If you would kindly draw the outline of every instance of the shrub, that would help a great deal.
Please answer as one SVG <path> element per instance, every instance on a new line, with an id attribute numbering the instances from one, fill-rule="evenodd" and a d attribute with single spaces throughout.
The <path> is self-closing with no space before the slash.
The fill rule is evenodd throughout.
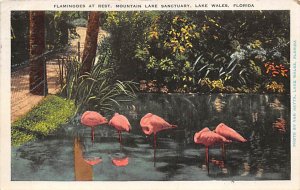
<path id="1" fill-rule="evenodd" d="M 284 86 L 282 83 L 277 83 L 276 81 L 272 81 L 272 82 L 266 84 L 265 87 L 268 92 L 274 92 L 272 93 L 276 92 L 281 93 L 285 91 Z"/>
<path id="2" fill-rule="evenodd" d="M 29 134 L 27 133 L 14 128 L 12 128 L 11 135 L 12 142 L 12 146 L 19 146 L 27 142 L 32 141 L 36 139 L 36 136 L 32 134 Z"/>
<path id="3" fill-rule="evenodd" d="M 135 53 L 138 48 L 139 44 L 142 44 L 145 40 L 144 34 L 148 29 L 152 21 L 152 18 L 158 13 L 154 11 L 145 12 L 135 11 L 123 11 L 119 12 L 111 11 L 106 13 L 106 19 L 103 25 L 103 29 L 108 31 L 111 35 L 113 37 L 109 39 L 111 46 L 112 55 L 116 62 L 117 68 L 116 72 L 118 73 L 118 80 L 137 80 L 141 79 L 144 74 L 143 72 L 145 68 L 143 64 L 135 57 Z"/>
<path id="4" fill-rule="evenodd" d="M 209 12 L 203 13 L 204 17 L 201 37 L 199 41 L 198 57 L 192 64 L 195 73 L 194 76 L 200 85 L 206 77 L 212 81 L 222 79 L 226 92 L 265 92 L 264 85 L 275 79 L 266 72 L 265 63 L 274 62 L 282 67 L 285 73 L 285 77 L 278 76 L 275 80 L 284 84 L 284 88 L 289 89 L 289 76 L 287 68 L 289 66 L 288 55 L 289 34 L 288 32 L 288 17 L 287 12 L 283 12 L 261 11 L 263 12 L 253 11 L 247 12 L 237 11 L 229 12 L 224 11 L 220 12 Z M 273 18 L 281 18 L 281 22 L 274 22 Z M 270 27 L 261 27 L 265 23 L 269 23 Z M 281 28 L 274 27 L 279 24 Z M 201 86 L 197 91 L 202 91 Z M 244 19 L 232 19 L 238 17 Z M 256 21 L 251 23 L 251 19 Z"/>
<path id="5" fill-rule="evenodd" d="M 194 80 L 192 73 L 191 60 L 195 58 L 193 49 L 200 36 L 199 28 L 192 20 L 185 16 L 186 12 L 165 12 L 155 17 L 149 29 L 145 34 L 146 42 L 140 43 L 138 46 L 135 57 L 142 61 L 146 66 L 147 77 L 151 80 L 157 80 L 161 86 L 167 85 L 168 89 L 172 91 L 182 92 L 191 91 Z M 169 24 L 166 20 L 172 21 Z"/>

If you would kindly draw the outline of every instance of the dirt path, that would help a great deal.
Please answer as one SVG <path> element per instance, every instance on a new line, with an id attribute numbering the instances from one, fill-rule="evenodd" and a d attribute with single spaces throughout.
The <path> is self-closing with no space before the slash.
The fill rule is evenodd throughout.
<path id="1" fill-rule="evenodd" d="M 34 95 L 29 93 L 29 67 L 25 68 L 17 71 L 11 74 L 11 121 L 13 122 L 14 121 L 25 114 L 41 101 L 44 97 L 42 96 Z M 54 60 L 47 61 L 47 73 L 48 93 L 51 94 L 55 94 L 60 91 L 59 78 L 59 74 L 58 61 L 54 59 Z"/>
<path id="2" fill-rule="evenodd" d="M 43 96 L 33 95 L 29 93 L 29 67 L 27 67 L 14 72 L 11 75 L 11 122 L 15 121 L 24 115 L 40 102 L 44 98 Z M 60 91 L 59 72 L 59 60 L 56 58 L 61 57 L 72 56 L 77 55 L 77 48 L 78 40 L 80 43 L 80 52 L 82 53 L 83 51 L 86 32 L 86 28 L 82 27 L 77 27 L 76 30 L 80 37 L 80 38 L 72 40 L 70 49 L 66 53 L 59 55 L 57 55 L 47 61 L 47 72 L 48 94 L 55 94 Z M 108 36 L 106 32 L 100 29 L 98 37 L 100 41 L 103 37 Z"/>

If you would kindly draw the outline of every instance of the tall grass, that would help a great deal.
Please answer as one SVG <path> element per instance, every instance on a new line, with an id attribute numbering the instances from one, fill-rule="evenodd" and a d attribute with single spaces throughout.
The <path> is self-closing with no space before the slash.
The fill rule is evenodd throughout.
<path id="1" fill-rule="evenodd" d="M 66 66 L 67 70 L 66 79 L 66 83 L 62 89 L 62 93 L 69 99 L 75 99 L 76 110 L 75 114 L 83 111 L 88 109 L 98 111 L 98 112 L 113 111 L 115 110 L 116 106 L 120 106 L 120 102 L 130 101 L 136 97 L 135 93 L 136 89 L 136 83 L 129 81 L 123 81 L 115 80 L 113 67 L 107 64 L 103 64 L 99 62 L 95 65 L 94 65 L 91 71 L 80 76 L 81 63 L 75 62 L 70 63 Z"/>

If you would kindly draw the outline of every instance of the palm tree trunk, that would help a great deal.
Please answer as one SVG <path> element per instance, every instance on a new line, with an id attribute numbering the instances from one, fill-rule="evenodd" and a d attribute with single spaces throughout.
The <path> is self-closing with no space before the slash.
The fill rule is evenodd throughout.
<path id="1" fill-rule="evenodd" d="M 86 36 L 83 53 L 82 60 L 82 66 L 80 74 L 82 75 L 83 74 L 86 72 L 90 72 L 92 65 L 96 55 L 97 46 L 97 42 L 99 30 L 99 26 L 100 12 L 93 11 L 89 13 L 88 25 L 87 28 Z"/>
<path id="2" fill-rule="evenodd" d="M 46 95 L 46 87 L 47 83 L 46 78 L 46 71 L 45 60 L 43 56 L 43 54 L 45 51 L 45 12 L 43 11 L 31 11 L 30 14 L 30 32 L 29 37 L 30 57 L 30 61 L 29 65 L 30 69 L 29 80 L 29 89 L 32 94 L 41 95 Z"/>

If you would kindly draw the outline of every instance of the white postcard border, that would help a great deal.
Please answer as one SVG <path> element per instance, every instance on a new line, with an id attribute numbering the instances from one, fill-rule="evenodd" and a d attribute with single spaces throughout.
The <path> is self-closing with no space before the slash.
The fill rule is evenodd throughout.
<path id="1" fill-rule="evenodd" d="M 164 1 L 157 1 L 153 0 L 145 1 L 132 1 L 126 0 L 112 1 L 108 0 L 98 1 L 84 1 L 80 0 L 76 1 L 48 1 L 27 1 L 5 1 L 1 2 L 1 38 L 1 42 L 0 87 L 1 91 L 0 96 L 0 103 L 1 107 L 0 116 L 1 121 L 0 136 L 1 146 L 0 151 L 1 155 L 0 180 L 0 189 L 63 189 L 98 189 L 102 188 L 117 189 L 208 189 L 252 189 L 256 188 L 263 189 L 300 189 L 300 166 L 299 162 L 300 144 L 300 134 L 299 129 L 292 129 L 300 125 L 299 113 L 295 112 L 300 110 L 300 98 L 299 94 L 300 84 L 299 62 L 300 44 L 300 23 L 298 18 L 300 18 L 300 4 L 295 0 L 212 0 L 198 1 L 193 0 L 189 1 L 176 1 L 172 0 Z M 134 10 L 151 10 L 146 8 L 116 8 L 115 5 L 120 4 L 154 4 L 155 2 L 160 7 L 164 4 L 187 4 L 194 5 L 198 3 L 203 3 L 212 4 L 210 3 L 223 4 L 228 3 L 229 5 L 238 4 L 254 4 L 256 7 L 235 7 L 234 10 L 291 10 L 291 38 L 290 42 L 291 52 L 290 60 L 291 64 L 291 117 L 296 114 L 296 123 L 291 118 L 291 180 L 249 181 L 191 181 L 135 182 L 101 182 L 97 181 L 89 182 L 64 182 L 10 181 L 11 168 L 10 127 L 10 59 L 10 11 L 17 10 L 43 10 L 64 11 L 68 10 L 77 11 L 88 11 L 93 10 L 104 11 L 113 10 L 117 11 Z M 186 8 L 173 8 L 163 9 L 165 8 L 151 9 L 154 10 L 233 10 L 233 7 L 225 8 L 198 8 L 193 6 Z M 84 4 L 86 8 L 55 8 L 55 5 L 61 5 L 63 4 Z M 112 8 L 97 8 L 98 4 L 110 4 Z M 94 4 L 93 8 L 88 6 Z M 296 81 L 296 86 L 293 85 Z"/>

